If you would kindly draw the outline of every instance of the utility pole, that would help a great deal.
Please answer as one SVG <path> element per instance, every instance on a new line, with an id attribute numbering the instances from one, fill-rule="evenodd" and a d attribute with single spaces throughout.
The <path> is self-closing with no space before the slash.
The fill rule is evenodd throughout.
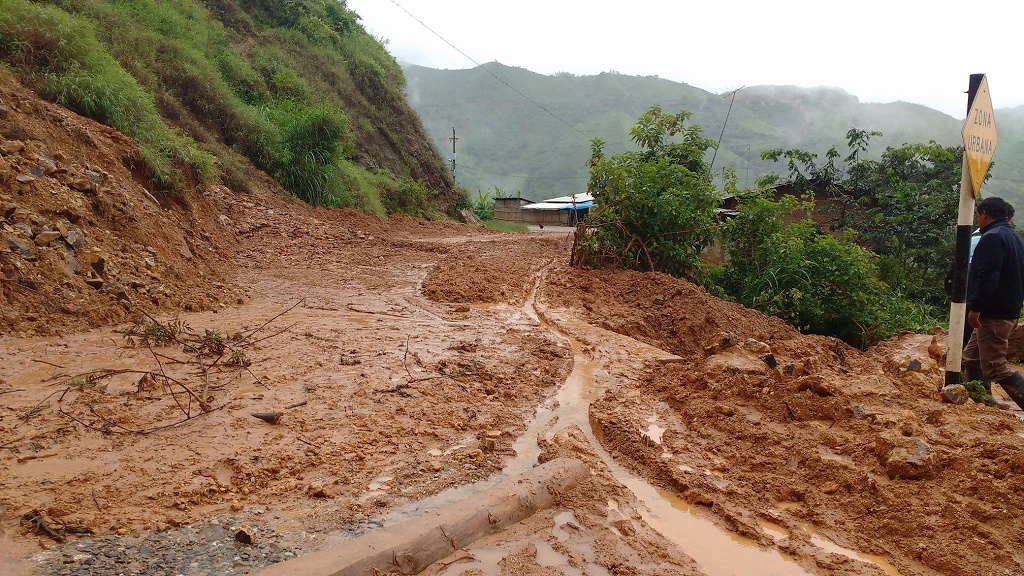
<path id="1" fill-rule="evenodd" d="M 456 176 L 456 142 L 458 139 L 456 136 L 456 130 L 454 126 L 452 130 L 452 135 L 449 139 L 452 143 L 452 157 L 450 161 L 451 163 L 451 171 L 453 179 L 454 180 Z"/>
<path id="2" fill-rule="evenodd" d="M 749 179 L 750 157 L 750 145 L 748 142 L 747 147 L 746 170 L 745 184 L 745 188 L 749 188 Z"/>

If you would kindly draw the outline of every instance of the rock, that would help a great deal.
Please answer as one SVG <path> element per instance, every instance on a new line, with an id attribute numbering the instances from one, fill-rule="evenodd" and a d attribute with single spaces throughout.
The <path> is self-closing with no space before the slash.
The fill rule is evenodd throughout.
<path id="1" fill-rule="evenodd" d="M 253 545 L 256 539 L 256 532 L 252 527 L 244 526 L 237 530 L 234 536 L 235 540 L 243 544 L 249 545 Z"/>
<path id="2" fill-rule="evenodd" d="M 106 260 L 102 253 L 93 249 L 92 251 L 84 251 L 78 253 L 78 258 L 82 265 L 82 266 L 92 270 L 98 276 L 102 276 L 104 273 Z"/>
<path id="3" fill-rule="evenodd" d="M 886 457 L 884 464 L 888 475 L 890 479 L 907 479 L 911 480 L 932 479 L 937 475 L 938 469 L 937 459 L 925 442 L 919 440 L 913 447 L 897 447 L 892 449 Z"/>
<path id="4" fill-rule="evenodd" d="M 754 353 L 764 355 L 772 354 L 771 348 L 765 343 L 756 340 L 752 338 L 747 338 L 743 344 L 743 348 Z"/>
<path id="5" fill-rule="evenodd" d="M 83 234 L 77 230 L 69 230 L 64 236 L 65 240 L 76 250 L 80 250 L 88 246 L 88 242 Z"/>
<path id="6" fill-rule="evenodd" d="M 200 535 L 206 543 L 210 543 L 222 540 L 225 540 L 231 537 L 230 531 L 220 525 L 211 525 L 206 527 L 201 531 Z"/>
<path id="7" fill-rule="evenodd" d="M 25 147 L 24 141 L 12 140 L 0 143 L 0 154 L 5 156 L 21 152 Z"/>
<path id="8" fill-rule="evenodd" d="M 883 367 L 883 371 L 887 374 L 894 377 L 901 377 L 906 375 L 910 372 L 927 372 L 937 367 L 935 360 L 929 356 L 922 357 L 905 353 L 897 353 L 887 358 L 884 362 Z"/>
<path id="9" fill-rule="evenodd" d="M 85 177 L 91 181 L 96 184 L 101 184 L 106 181 L 106 175 L 97 172 L 92 170 L 85 170 L 83 173 Z"/>
<path id="10" fill-rule="evenodd" d="M 113 295 L 120 300 L 128 300 L 129 298 L 124 286 L 119 282 L 107 282 L 102 285 L 101 289 L 102 291 Z"/>
<path id="11" fill-rule="evenodd" d="M 43 231 L 36 235 L 34 241 L 37 246 L 44 246 L 48 245 L 61 237 L 61 233 L 58 231 Z"/>
<path id="12" fill-rule="evenodd" d="M 321 483 L 315 482 L 308 485 L 306 491 L 307 495 L 314 498 L 331 498 L 331 495 Z"/>
<path id="13" fill-rule="evenodd" d="M 807 376 L 800 379 L 796 390 L 800 392 L 809 390 L 819 397 L 830 397 L 836 395 L 837 391 L 833 383 L 820 376 Z"/>
<path id="14" fill-rule="evenodd" d="M 58 244 L 64 248 L 64 253 L 69 267 L 73 274 L 78 274 L 81 270 L 81 266 L 76 257 L 74 249 L 64 241 L 58 241 Z"/>
<path id="15" fill-rule="evenodd" d="M 944 402 L 955 404 L 965 404 L 969 399 L 969 394 L 965 386 L 961 384 L 951 384 L 942 387 L 940 391 L 941 396 Z"/>
<path id="16" fill-rule="evenodd" d="M 6 218 L 15 223 L 19 223 L 30 224 L 33 219 L 33 214 L 26 209 L 18 207 L 13 210 L 6 213 Z"/>
<path id="17" fill-rule="evenodd" d="M 96 183 L 86 178 L 81 177 L 77 177 L 68 182 L 67 185 L 71 188 L 80 192 L 87 193 L 95 193 L 97 189 Z"/>
<path id="18" fill-rule="evenodd" d="M 44 155 L 36 153 L 35 157 L 43 166 L 41 174 L 44 173 L 48 175 L 53 173 L 57 171 L 58 167 L 54 161 Z"/>
<path id="19" fill-rule="evenodd" d="M 24 259 L 28 261 L 35 261 L 36 259 L 29 245 L 25 244 L 14 238 L 8 238 L 7 243 L 9 250 L 17 252 Z"/>
<path id="20" fill-rule="evenodd" d="M 937 455 L 925 441 L 915 437 L 904 437 L 900 430 L 890 430 L 880 433 L 876 441 L 876 452 L 890 479 L 922 480 L 935 478 L 941 470 L 941 463 Z"/>
<path id="21" fill-rule="evenodd" d="M 33 232 L 32 228 L 30 224 L 26 222 L 18 222 L 13 225 L 13 228 L 29 238 L 33 237 Z"/>
<path id="22" fill-rule="evenodd" d="M 106 281 L 102 279 L 95 276 L 89 275 L 84 280 L 86 284 L 95 289 L 99 289 L 102 288 Z"/>
<path id="23" fill-rule="evenodd" d="M 19 183 L 29 183 L 34 181 L 36 179 L 29 175 L 25 174 L 21 174 L 16 177 L 16 181 Z"/>

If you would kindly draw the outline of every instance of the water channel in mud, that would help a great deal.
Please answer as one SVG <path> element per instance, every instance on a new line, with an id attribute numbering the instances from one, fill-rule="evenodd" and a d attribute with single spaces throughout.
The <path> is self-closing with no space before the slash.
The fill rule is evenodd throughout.
<path id="1" fill-rule="evenodd" d="M 536 465 L 540 451 L 538 437 L 542 434 L 549 440 L 560 429 L 574 424 L 585 434 L 594 452 L 599 456 L 615 479 L 626 487 L 642 502 L 641 515 L 647 523 L 698 563 L 702 571 L 711 576 L 726 576 L 736 574 L 760 574 L 766 576 L 808 576 L 807 572 L 790 556 L 718 527 L 713 521 L 696 512 L 684 501 L 636 476 L 615 461 L 596 438 L 589 420 L 589 406 L 605 389 L 595 381 L 595 373 L 600 369 L 601 359 L 583 354 L 580 342 L 546 315 L 535 300 L 540 281 L 539 277 L 521 310 L 499 305 L 480 306 L 498 313 L 507 310 L 509 324 L 526 320 L 540 325 L 570 344 L 574 359 L 573 369 L 556 394 L 539 407 L 529 427 L 513 444 L 516 456 L 507 462 L 502 472 L 484 481 L 447 490 L 432 497 L 395 509 L 385 519 L 385 523 L 398 522 L 463 500 L 509 477 L 526 471 Z M 499 574 L 498 562 L 508 554 L 507 549 L 482 547 L 468 549 L 475 561 L 451 566 L 443 574 L 456 574 L 470 568 L 478 569 L 484 574 Z M 898 576 L 898 572 L 882 557 L 864 555 L 841 547 L 813 533 L 814 526 L 805 526 L 814 544 L 824 550 L 878 566 L 889 576 Z M 678 357 L 635 341 L 630 341 L 629 353 L 644 359 L 663 362 L 680 361 Z M 579 573 L 579 569 L 569 566 L 558 552 L 537 546 L 537 560 L 539 564 Z M 658 444 L 663 430 L 653 417 L 646 435 Z M 777 540 L 789 536 L 781 526 L 761 526 Z M 578 332 L 594 331 L 592 327 L 574 322 L 572 329 Z M 601 566 L 587 565 L 589 572 L 600 573 Z M 618 510 L 618 503 L 609 499 L 609 511 Z"/>

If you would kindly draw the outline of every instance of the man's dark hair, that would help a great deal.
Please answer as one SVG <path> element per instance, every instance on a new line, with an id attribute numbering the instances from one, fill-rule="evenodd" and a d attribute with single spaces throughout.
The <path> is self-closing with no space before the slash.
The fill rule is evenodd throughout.
<path id="1" fill-rule="evenodd" d="M 977 212 L 984 212 L 994 219 L 999 220 L 1007 219 L 1014 214 L 1014 209 L 1010 204 L 1001 198 L 997 197 L 989 197 L 982 200 L 977 206 Z"/>

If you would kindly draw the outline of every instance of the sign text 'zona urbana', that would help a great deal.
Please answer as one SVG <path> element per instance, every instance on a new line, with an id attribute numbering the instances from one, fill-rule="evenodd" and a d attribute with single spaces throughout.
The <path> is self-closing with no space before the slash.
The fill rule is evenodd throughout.
<path id="1" fill-rule="evenodd" d="M 991 138 L 986 138 L 973 135 L 969 137 L 967 144 L 967 152 L 976 152 L 985 155 L 992 155 L 994 152 L 993 142 Z"/>
<path id="2" fill-rule="evenodd" d="M 973 124 L 987 128 L 992 128 L 994 120 L 992 112 L 990 110 L 976 109 L 972 119 Z"/>

